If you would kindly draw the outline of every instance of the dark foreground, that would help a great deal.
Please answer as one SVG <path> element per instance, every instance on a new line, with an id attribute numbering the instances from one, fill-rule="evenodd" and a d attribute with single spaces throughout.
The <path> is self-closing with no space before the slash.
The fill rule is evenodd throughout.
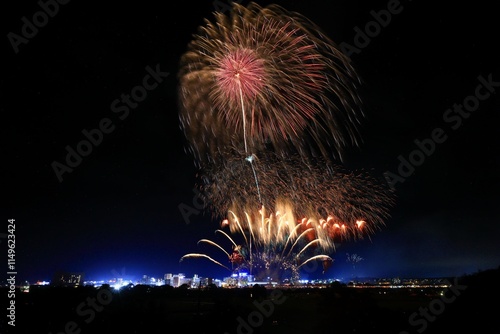
<path id="1" fill-rule="evenodd" d="M 266 289 L 258 286 L 242 289 L 229 289 L 213 288 L 201 290 L 166 287 L 135 286 L 118 292 L 111 289 L 86 287 L 78 288 L 32 287 L 29 293 L 16 292 L 16 327 L 7 326 L 5 314 L 0 323 L 1 333 L 65 333 L 69 334 L 128 333 L 170 333 L 177 330 L 183 333 L 280 333 L 293 334 L 316 333 L 457 333 L 469 328 L 475 333 L 500 333 L 500 277 L 499 270 L 491 270 L 451 280 L 452 288 L 401 288 L 397 289 L 381 288 L 354 288 L 336 284 L 323 288 L 300 288 Z M 7 290 L 3 287 L 2 296 L 7 296 Z"/>

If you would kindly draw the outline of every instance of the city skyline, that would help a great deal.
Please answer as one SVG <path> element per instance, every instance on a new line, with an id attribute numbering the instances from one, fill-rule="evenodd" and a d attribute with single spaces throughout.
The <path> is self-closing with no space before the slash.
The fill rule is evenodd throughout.
<path id="1" fill-rule="evenodd" d="M 438 277 L 376 277 L 364 276 L 339 277 L 333 278 L 329 277 L 325 277 L 313 279 L 300 279 L 294 282 L 288 279 L 276 281 L 271 278 L 259 281 L 252 275 L 246 272 L 233 273 L 229 275 L 221 277 L 216 277 L 194 274 L 191 276 L 184 273 L 173 273 L 169 272 L 162 275 L 111 275 L 106 278 L 96 279 L 90 279 L 86 277 L 85 273 L 65 272 L 59 272 L 54 275 L 52 280 L 39 280 L 31 282 L 21 280 L 15 285 L 25 291 L 31 286 L 77 287 L 90 286 L 98 288 L 106 285 L 119 291 L 123 287 L 139 285 L 181 287 L 183 284 L 190 288 L 195 288 L 206 287 L 212 283 L 219 287 L 229 286 L 230 287 L 250 287 L 256 284 L 261 285 L 272 285 L 278 287 L 294 286 L 299 287 L 307 287 L 310 283 L 312 286 L 339 283 L 352 286 L 361 285 L 365 286 L 382 285 L 405 286 L 409 287 L 421 285 L 437 286 L 444 284 L 450 284 L 451 280 L 482 274 L 498 270 L 498 268 L 481 271 L 457 277 L 442 276 Z"/>
<path id="2" fill-rule="evenodd" d="M 36 275 L 30 278 L 19 276 L 17 282 L 20 285 L 27 282 L 31 285 L 35 285 L 39 283 L 43 283 L 54 284 L 54 279 L 58 274 L 73 275 L 81 275 L 81 282 L 105 282 L 109 283 L 117 280 L 121 280 L 138 283 L 143 281 L 145 277 L 149 279 L 164 280 L 167 275 L 181 275 L 187 278 L 198 277 L 222 280 L 226 277 L 236 276 L 240 274 L 248 275 L 252 276 L 248 270 L 229 272 L 208 270 L 209 273 L 205 273 L 206 267 L 200 265 L 201 271 L 196 270 L 187 272 L 183 271 L 178 272 L 170 270 L 156 270 L 147 272 L 143 271 L 130 271 L 123 267 L 118 270 L 112 269 L 109 273 L 105 272 L 94 272 L 90 275 L 83 271 L 74 271 L 60 270 L 49 275 Z M 351 254 L 361 259 L 355 264 L 359 267 L 354 269 L 354 264 L 346 258 L 345 263 L 340 266 L 342 268 L 332 271 L 327 271 L 326 274 L 317 274 L 318 266 L 314 265 L 304 271 L 299 279 L 302 281 L 323 281 L 334 280 L 346 283 L 351 281 L 371 279 L 431 279 L 456 278 L 479 273 L 485 271 L 498 269 L 500 265 L 495 267 L 487 268 L 483 268 L 473 271 L 467 272 L 457 275 L 449 275 L 445 274 L 439 275 L 434 274 L 428 275 L 424 274 L 406 275 L 372 275 L 364 268 L 362 263 L 358 265 L 364 259 L 360 258 L 358 254 Z M 350 254 L 346 254 L 348 258 Z"/>

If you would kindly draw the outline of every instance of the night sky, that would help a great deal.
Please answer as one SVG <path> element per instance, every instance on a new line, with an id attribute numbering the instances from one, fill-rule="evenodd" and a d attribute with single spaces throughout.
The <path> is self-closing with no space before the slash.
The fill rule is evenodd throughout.
<path id="1" fill-rule="evenodd" d="M 8 33 L 21 35 L 25 17 L 31 22 L 41 7 L 36 1 L 25 1 L 2 9 L 3 62 L 1 98 L 3 175 L 0 237 L 2 253 L 6 254 L 7 219 L 16 218 L 16 258 L 19 280 L 50 280 L 56 270 L 85 272 L 88 279 L 151 276 L 182 272 L 222 278 L 230 272 L 203 259 L 178 262 L 185 253 L 211 251 L 196 244 L 201 237 L 218 240 L 214 234 L 220 222 L 212 219 L 210 212 L 189 215 L 187 221 L 178 206 L 193 207 L 196 170 L 192 158 L 184 152 L 185 140 L 179 127 L 177 97 L 177 74 L 180 58 L 197 27 L 216 10 L 212 1 L 139 2 L 107 4 L 72 1 L 61 6 L 35 34 L 14 48 Z M 304 273 L 304 278 L 347 277 L 354 274 L 345 253 L 361 255 L 355 275 L 385 277 L 454 276 L 500 266 L 498 203 L 499 169 L 498 142 L 500 75 L 497 13 L 492 4 L 463 4 L 451 1 L 441 5 L 428 1 L 361 1 L 308 1 L 275 1 L 287 9 L 300 12 L 320 26 L 334 41 L 359 47 L 349 55 L 364 81 L 362 95 L 366 104 L 366 118 L 362 127 L 363 144 L 347 153 L 346 168 L 369 170 L 379 176 L 388 171 L 398 176 L 402 159 L 417 161 L 419 165 L 394 184 L 398 198 L 385 227 L 367 239 L 340 244 L 332 255 L 336 262 L 324 276 L 319 270 Z M 59 179 L 53 168 L 54 160 L 64 165 L 68 146 L 75 150 L 86 134 L 99 127 L 107 131 L 82 161 Z M 129 107 L 119 99 L 143 83 L 144 76 L 153 71 L 161 72 L 142 101 Z M 355 35 L 369 23 L 376 28 L 373 13 L 389 7 L 396 12 L 365 44 Z M 420 154 L 415 140 L 429 144 L 434 138 L 433 150 Z M 211 252 L 219 260 L 224 261 L 223 253 Z"/>

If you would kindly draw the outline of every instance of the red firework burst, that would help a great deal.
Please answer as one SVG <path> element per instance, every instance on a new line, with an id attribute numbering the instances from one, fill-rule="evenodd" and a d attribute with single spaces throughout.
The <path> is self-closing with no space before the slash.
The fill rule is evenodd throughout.
<path id="1" fill-rule="evenodd" d="M 230 17 L 220 13 L 215 13 L 215 23 L 206 21 L 189 45 L 186 53 L 182 56 L 179 74 L 180 94 L 180 121 L 189 143 L 189 148 L 199 162 L 218 161 L 225 158 L 221 151 L 222 147 L 232 147 L 249 154 L 271 149 L 279 153 L 297 153 L 305 158 L 316 154 L 329 158 L 341 158 L 344 147 L 359 144 L 358 128 L 361 115 L 361 101 L 357 93 L 359 80 L 348 59 L 326 35 L 312 22 L 299 14 L 287 11 L 281 7 L 273 5 L 263 8 L 252 2 L 246 7 L 235 3 Z"/>
<path id="2" fill-rule="evenodd" d="M 221 59 L 220 66 L 215 72 L 217 84 L 220 88 L 221 95 L 223 100 L 232 101 L 237 101 L 241 98 L 245 100 L 250 100 L 255 98 L 263 88 L 265 80 L 265 71 L 263 61 L 257 57 L 254 51 L 247 49 L 240 49 L 230 53 Z"/>

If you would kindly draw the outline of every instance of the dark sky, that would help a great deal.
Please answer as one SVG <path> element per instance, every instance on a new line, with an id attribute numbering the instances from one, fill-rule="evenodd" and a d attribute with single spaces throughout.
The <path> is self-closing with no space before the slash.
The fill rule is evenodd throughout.
<path id="1" fill-rule="evenodd" d="M 210 213 L 190 215 L 188 225 L 179 209 L 179 205 L 193 206 L 195 174 L 192 157 L 184 153 L 184 138 L 179 128 L 177 101 L 177 75 L 179 59 L 203 18 L 212 18 L 213 2 L 118 2 L 114 4 L 74 1 L 61 5 L 56 13 L 15 51 L 8 33 L 21 35 L 25 17 L 31 22 L 41 7 L 36 1 L 25 1 L 2 9 L 3 63 L 1 96 L 3 171 L 0 237 L 5 237 L 8 218 L 16 218 L 16 259 L 19 279 L 50 279 L 55 270 L 84 271 L 90 280 L 118 276 L 162 275 L 168 272 L 223 277 L 227 271 L 201 259 L 178 262 L 185 253 L 204 251 L 195 243 L 202 238 L 213 238 L 219 221 L 211 220 Z M 343 42 L 360 48 L 350 56 L 365 83 L 363 93 L 367 116 L 362 129 L 364 144 L 348 153 L 347 167 L 369 169 L 380 175 L 387 171 L 398 174 L 399 158 L 417 157 L 415 140 L 428 143 L 434 135 L 440 141 L 420 165 L 402 182 L 395 183 L 397 202 L 385 226 L 369 239 L 338 245 L 328 277 L 346 277 L 352 274 L 345 253 L 357 254 L 364 259 L 356 268 L 356 274 L 362 276 L 454 276 L 500 266 L 499 219 L 497 214 L 499 177 L 498 141 L 500 74 L 496 10 L 490 5 L 449 2 L 402 1 L 388 23 L 362 46 L 356 38 L 356 30 L 364 30 L 367 23 L 373 28 L 374 14 L 387 8 L 394 1 L 276 1 L 285 8 L 304 14 L 320 26 L 338 44 Z M 61 183 L 52 167 L 54 160 L 64 164 L 68 146 L 74 149 L 85 137 L 82 130 L 90 131 L 100 126 L 110 129 L 70 173 L 63 173 Z M 149 67 L 164 72 L 156 87 L 127 114 L 113 111 L 112 103 L 142 83 Z M 464 103 L 471 103 L 461 116 L 447 109 Z M 304 277 L 322 277 L 320 269 Z M 7 253 L 5 238 L 0 238 L 2 252 Z M 484 80 L 493 82 L 485 88 Z"/>

